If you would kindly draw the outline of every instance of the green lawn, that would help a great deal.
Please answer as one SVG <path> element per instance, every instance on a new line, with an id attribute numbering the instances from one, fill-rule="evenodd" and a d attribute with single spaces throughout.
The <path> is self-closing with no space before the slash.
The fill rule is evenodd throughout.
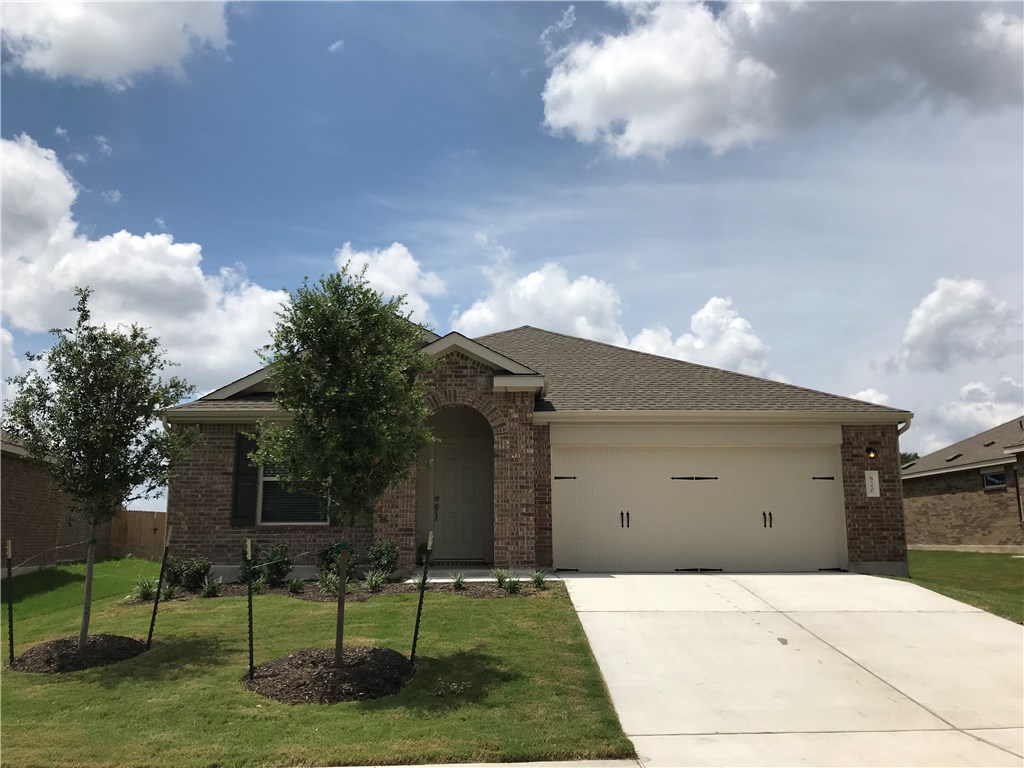
<path id="1" fill-rule="evenodd" d="M 250 693 L 240 684 L 247 665 L 245 598 L 179 601 L 162 606 L 152 651 L 117 665 L 56 676 L 4 671 L 2 677 L 2 764 L 13 766 L 256 766 L 479 761 L 514 761 L 633 756 L 633 747 L 623 735 L 579 623 L 563 587 L 557 586 L 530 599 L 486 600 L 428 593 L 419 644 L 417 675 L 399 695 L 383 699 L 326 706 L 281 704 Z M 82 567 L 72 566 L 15 578 L 14 592 L 25 596 L 15 605 L 16 653 L 40 641 L 75 633 L 80 611 Z M 334 605 L 261 594 L 255 598 L 256 664 L 302 647 L 328 647 L 333 637 Z M 141 560 L 120 560 L 98 564 L 92 631 L 146 637 L 150 608 L 121 602 L 138 576 L 155 576 L 156 565 Z M 347 606 L 346 637 L 351 644 L 382 644 L 408 654 L 416 607 L 416 595 L 393 595 Z"/>
<path id="2" fill-rule="evenodd" d="M 909 550 L 910 579 L 915 583 L 1018 623 L 1024 623 L 1024 559 L 1017 559 L 1007 554 Z"/>

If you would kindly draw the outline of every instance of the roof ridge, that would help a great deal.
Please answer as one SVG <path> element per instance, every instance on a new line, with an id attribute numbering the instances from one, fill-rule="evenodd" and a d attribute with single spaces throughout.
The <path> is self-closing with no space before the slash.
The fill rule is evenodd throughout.
<path id="1" fill-rule="evenodd" d="M 653 353 L 645 352 L 618 345 L 527 325 L 515 328 L 488 334 L 480 338 L 510 333 L 525 329 L 582 342 L 611 348 L 615 350 L 641 356 L 660 359 L 675 364 L 742 377 L 749 380 L 782 386 L 818 395 L 822 395 L 860 404 L 868 404 L 878 409 L 898 413 L 910 413 L 904 409 L 872 403 L 854 398 L 814 389 L 798 385 L 743 373 Z"/>

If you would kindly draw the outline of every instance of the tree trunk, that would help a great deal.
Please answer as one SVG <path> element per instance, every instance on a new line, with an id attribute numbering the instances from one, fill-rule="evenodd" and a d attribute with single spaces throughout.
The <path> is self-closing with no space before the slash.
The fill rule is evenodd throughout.
<path id="1" fill-rule="evenodd" d="M 342 549 L 338 557 L 339 585 L 337 603 L 337 613 L 334 664 L 334 669 L 340 670 L 343 666 L 344 617 L 347 588 L 347 566 L 352 553 L 350 548 Z M 351 524 L 347 523 L 343 526 L 342 533 L 343 542 L 350 547 Z"/>
<path id="2" fill-rule="evenodd" d="M 92 524 L 90 528 L 90 537 L 88 545 L 85 580 L 83 607 L 83 611 L 78 643 L 78 648 L 80 652 L 86 649 L 91 612 L 91 606 L 95 555 L 96 525 Z"/>

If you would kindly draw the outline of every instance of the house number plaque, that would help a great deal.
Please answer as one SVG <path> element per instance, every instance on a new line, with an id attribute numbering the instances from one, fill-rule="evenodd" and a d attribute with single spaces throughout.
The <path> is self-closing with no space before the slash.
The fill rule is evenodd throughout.
<path id="1" fill-rule="evenodd" d="M 866 496 L 870 498 L 876 498 L 880 496 L 880 489 L 878 471 L 876 470 L 867 470 L 865 473 L 865 478 Z"/>

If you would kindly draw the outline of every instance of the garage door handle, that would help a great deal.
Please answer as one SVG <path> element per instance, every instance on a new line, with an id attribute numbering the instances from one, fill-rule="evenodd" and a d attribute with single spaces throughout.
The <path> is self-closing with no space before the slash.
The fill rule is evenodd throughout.
<path id="1" fill-rule="evenodd" d="M 626 527 L 629 528 L 630 526 L 630 515 L 629 511 L 626 511 Z"/>
<path id="2" fill-rule="evenodd" d="M 767 513 L 763 511 L 762 513 L 763 519 L 763 527 L 765 528 L 769 527 L 767 525 Z"/>
<path id="3" fill-rule="evenodd" d="M 772 518 L 772 513 L 770 510 L 768 513 L 768 528 L 772 528 L 773 523 Z"/>
<path id="4" fill-rule="evenodd" d="M 620 528 L 624 528 L 625 526 L 625 515 L 623 511 L 620 511 Z"/>

